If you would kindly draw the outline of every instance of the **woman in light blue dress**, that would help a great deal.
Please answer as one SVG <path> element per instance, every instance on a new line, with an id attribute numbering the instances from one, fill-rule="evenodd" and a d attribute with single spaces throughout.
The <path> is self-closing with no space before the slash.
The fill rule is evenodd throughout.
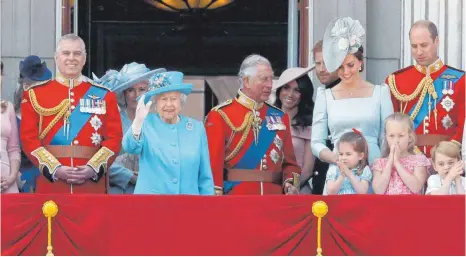
<path id="1" fill-rule="evenodd" d="M 369 165 L 381 155 L 380 147 L 384 138 L 383 133 L 384 119 L 394 112 L 388 86 L 384 85 L 374 85 L 364 80 L 360 75 L 363 69 L 363 55 L 362 38 L 365 33 L 359 21 L 348 18 L 340 18 L 332 21 L 327 28 L 323 43 L 323 54 L 324 62 L 329 72 L 338 71 L 341 82 L 331 89 L 318 88 L 313 118 L 311 144 L 314 155 L 325 162 L 330 163 L 329 172 L 336 168 L 335 164 L 338 159 L 336 148 L 333 152 L 326 146 L 325 141 L 328 137 L 335 145 L 343 133 L 356 129 L 362 132 L 367 141 L 369 150 Z M 326 188 L 323 193 L 326 194 Z"/>
<path id="2" fill-rule="evenodd" d="M 143 64 L 133 63 L 124 65 L 120 72 L 113 70 L 106 71 L 106 74 L 99 79 L 94 74 L 94 81 L 98 83 L 102 83 L 116 93 L 119 107 L 123 134 L 129 129 L 135 116 L 137 104 L 137 98 L 147 92 L 149 84 L 149 78 L 153 75 L 159 72 L 165 72 L 165 69 L 157 69 L 152 71 Z M 109 170 L 109 194 L 133 194 L 138 175 L 138 156 L 132 154 L 126 153 L 122 150 Z"/>
<path id="3" fill-rule="evenodd" d="M 149 79 L 149 91 L 140 98 L 136 110 L 136 116 L 129 130 L 125 133 L 122 145 L 124 150 L 129 153 L 139 155 L 139 174 L 134 193 L 139 194 L 177 194 L 200 195 L 214 195 L 214 186 L 209 156 L 206 133 L 203 123 L 194 119 L 179 114 L 188 94 L 192 91 L 192 84 L 183 84 L 183 74 L 179 72 L 165 72 L 156 74 Z M 150 113 L 150 107 L 154 101 L 157 113 Z"/>

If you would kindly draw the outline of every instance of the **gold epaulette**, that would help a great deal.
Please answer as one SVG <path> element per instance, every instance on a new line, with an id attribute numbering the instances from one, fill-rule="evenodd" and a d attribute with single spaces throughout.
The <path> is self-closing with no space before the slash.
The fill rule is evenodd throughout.
<path id="1" fill-rule="evenodd" d="M 232 99 L 229 99 L 220 104 L 212 108 L 213 111 L 217 111 L 222 108 L 229 105 L 233 102 Z"/>
<path id="2" fill-rule="evenodd" d="M 42 85 L 44 85 L 51 81 L 50 78 L 49 80 L 39 81 L 29 85 L 28 84 L 26 88 L 25 86 L 25 90 L 29 90 L 35 87 Z"/>

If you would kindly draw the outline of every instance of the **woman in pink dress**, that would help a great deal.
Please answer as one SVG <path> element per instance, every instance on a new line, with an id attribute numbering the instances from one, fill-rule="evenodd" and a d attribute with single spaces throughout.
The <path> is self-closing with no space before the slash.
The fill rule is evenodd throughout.
<path id="1" fill-rule="evenodd" d="M 312 117 L 314 107 L 314 103 L 312 99 L 313 93 L 313 85 L 308 75 L 311 70 L 310 68 L 289 68 L 282 73 L 279 79 L 274 85 L 274 89 L 269 102 L 281 109 L 288 114 L 291 120 L 291 129 L 292 141 L 297 162 L 301 169 L 301 188 L 300 193 L 305 194 L 311 194 L 312 190 L 309 181 L 312 175 L 315 159 L 312 153 L 310 145 Z"/>
<path id="2" fill-rule="evenodd" d="M 372 185 L 373 191 L 377 194 L 395 195 L 408 194 L 423 194 L 423 187 L 427 179 L 427 169 L 432 165 L 425 155 L 415 154 L 414 149 L 416 137 L 413 127 L 413 122 L 407 114 L 395 113 L 385 119 L 385 139 L 382 148 L 382 158 L 376 159 L 372 165 L 373 177 Z"/>
<path id="3" fill-rule="evenodd" d="M 19 138 L 16 118 L 13 105 L 7 101 L 1 100 L 0 107 L 1 105 L 1 147 L 0 151 L 1 165 L 0 189 L 1 193 L 19 193 L 17 182 L 18 173 L 20 165 L 20 153 Z M 0 83 L 0 87 L 2 87 L 3 67 L 3 63 L 1 63 Z"/>

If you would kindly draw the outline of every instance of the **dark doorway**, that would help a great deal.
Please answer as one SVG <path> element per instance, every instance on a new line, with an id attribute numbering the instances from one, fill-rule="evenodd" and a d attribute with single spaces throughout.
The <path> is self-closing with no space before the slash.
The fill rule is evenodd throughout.
<path id="1" fill-rule="evenodd" d="M 205 16 L 188 16 L 160 10 L 146 3 L 142 0 L 80 0 L 79 5 L 79 34 L 85 41 L 88 47 L 88 62 L 85 68 L 86 75 L 90 76 L 92 71 L 99 76 L 103 75 L 107 69 L 119 69 L 125 64 L 133 61 L 146 64 L 149 68 L 164 67 L 170 70 L 179 70 L 188 75 L 233 75 L 237 73 L 241 62 L 246 56 L 252 53 L 257 53 L 266 57 L 271 61 L 276 74 L 280 74 L 286 67 L 287 45 L 287 27 L 288 1 L 280 0 L 237 0 L 232 4 L 224 8 L 207 12 Z"/>

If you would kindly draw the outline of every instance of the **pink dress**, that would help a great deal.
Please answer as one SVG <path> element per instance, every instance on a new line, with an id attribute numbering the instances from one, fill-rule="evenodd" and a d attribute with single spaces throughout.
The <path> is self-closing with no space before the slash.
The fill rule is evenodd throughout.
<path id="1" fill-rule="evenodd" d="M 310 141 L 311 137 L 311 126 L 308 126 L 303 129 L 299 128 L 291 127 L 292 142 L 294 149 L 295 155 L 297 162 L 301 169 L 302 168 L 304 164 L 305 152 L 305 145 L 306 141 Z"/>
<path id="2" fill-rule="evenodd" d="M 20 154 L 21 152 L 19 144 L 19 138 L 18 131 L 17 122 L 13 107 L 11 103 L 7 103 L 7 107 L 1 115 L 1 147 L 0 151 L 1 169 L 1 175 L 2 177 L 10 175 L 10 160 L 16 160 L 20 161 Z M 17 180 L 10 186 L 7 190 L 1 193 L 19 193 L 17 182 Z"/>
<path id="3" fill-rule="evenodd" d="M 420 192 L 412 192 L 404 183 L 394 166 L 393 166 L 391 175 L 389 183 L 385 192 L 386 195 L 391 195 L 414 194 L 420 194 Z M 426 171 L 431 165 L 431 163 L 427 157 L 423 155 L 411 155 L 400 159 L 400 163 L 409 173 L 413 174 L 415 167 L 426 167 Z M 387 158 L 380 158 L 375 160 L 372 166 L 372 170 L 377 170 L 382 171 L 387 163 Z"/>

